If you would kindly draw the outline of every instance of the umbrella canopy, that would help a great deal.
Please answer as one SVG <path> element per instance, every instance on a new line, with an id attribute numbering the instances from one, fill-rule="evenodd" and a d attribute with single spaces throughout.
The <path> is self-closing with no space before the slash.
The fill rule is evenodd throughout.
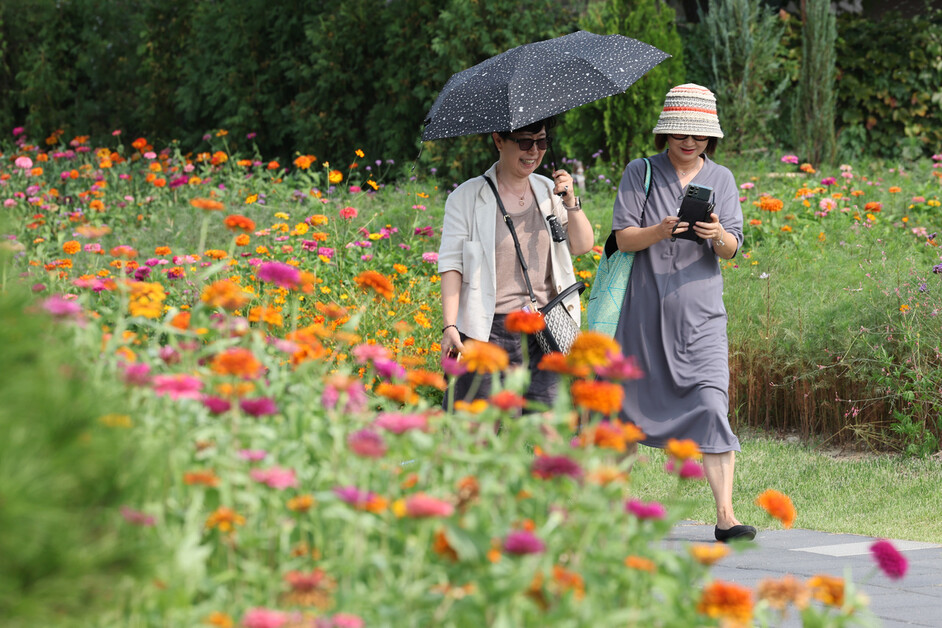
<path id="1" fill-rule="evenodd" d="M 585 31 L 578 31 L 565 36 L 518 46 L 453 75 L 446 84 L 427 115 L 422 141 L 473 134 L 516 129 L 596 100 L 623 92 L 648 71 L 670 55 L 646 43 L 620 35 L 598 35 Z"/>

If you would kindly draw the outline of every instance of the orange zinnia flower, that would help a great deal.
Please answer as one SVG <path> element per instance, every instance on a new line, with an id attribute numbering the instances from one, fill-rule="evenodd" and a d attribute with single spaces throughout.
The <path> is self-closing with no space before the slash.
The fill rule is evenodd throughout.
<path id="1" fill-rule="evenodd" d="M 213 307 L 219 307 L 229 311 L 234 311 L 244 306 L 250 301 L 250 297 L 246 294 L 238 284 L 228 280 L 218 280 L 205 287 L 201 296 L 202 301 Z"/>
<path id="2" fill-rule="evenodd" d="M 457 553 L 448 541 L 444 529 L 439 529 L 435 534 L 433 542 L 433 551 L 437 554 L 453 562 L 457 562 L 459 558 Z"/>
<path id="3" fill-rule="evenodd" d="M 444 378 L 441 374 L 421 369 L 418 369 L 407 372 L 407 380 L 413 387 L 425 386 L 429 386 L 439 390 L 443 391 L 447 388 L 447 384 Z"/>
<path id="4" fill-rule="evenodd" d="M 64 252 L 69 255 L 72 255 L 79 252 L 81 249 L 81 244 L 77 241 L 71 240 L 64 243 L 62 247 Z"/>
<path id="5" fill-rule="evenodd" d="M 242 215 L 234 214 L 228 216 L 224 219 L 224 223 L 227 228 L 233 231 L 242 231 L 248 233 L 254 231 L 256 225 L 252 220 Z"/>
<path id="6" fill-rule="evenodd" d="M 232 347 L 214 356 L 211 367 L 215 373 L 223 375 L 232 375 L 248 379 L 252 379 L 260 376 L 264 368 L 251 351 L 240 347 Z"/>
<path id="7" fill-rule="evenodd" d="M 487 342 L 469 340 L 464 343 L 465 349 L 462 355 L 465 364 L 468 370 L 475 373 L 492 373 L 505 370 L 509 363 L 509 356 L 503 348 Z"/>
<path id="8" fill-rule="evenodd" d="M 621 408 L 624 394 L 624 390 L 619 384 L 598 380 L 576 380 L 571 387 L 571 393 L 573 402 L 576 406 L 608 416 L 618 412 Z"/>
<path id="9" fill-rule="evenodd" d="M 394 384 L 387 382 L 381 382 L 376 387 L 374 391 L 376 394 L 399 403 L 407 404 L 408 403 L 417 403 L 418 399 L 418 395 L 413 391 L 411 386 L 404 384 Z"/>
<path id="10" fill-rule="evenodd" d="M 672 438 L 669 439 L 665 448 L 668 455 L 678 460 L 685 460 L 699 457 L 701 453 L 696 443 L 692 440 L 688 439 L 680 440 Z"/>
<path id="11" fill-rule="evenodd" d="M 768 489 L 756 498 L 756 503 L 774 517 L 780 520 L 785 528 L 791 528 L 796 516 L 796 511 L 790 498 L 784 494 L 772 489 Z"/>
<path id="12" fill-rule="evenodd" d="M 838 608 L 842 607 L 844 603 L 845 583 L 843 579 L 826 575 L 817 575 L 808 580 L 807 584 L 811 588 L 813 597 L 825 604 Z"/>
<path id="13" fill-rule="evenodd" d="M 584 447 L 590 444 L 602 448 L 611 449 L 621 452 L 626 452 L 628 444 L 643 440 L 645 436 L 643 432 L 633 424 L 616 420 L 614 421 L 604 421 L 592 424 L 585 429 L 579 436 L 579 444 Z"/>
<path id="14" fill-rule="evenodd" d="M 218 211 L 223 209 L 224 207 L 223 203 L 212 199 L 198 197 L 191 199 L 190 203 L 193 207 L 207 211 Z"/>
<path id="15" fill-rule="evenodd" d="M 700 600 L 697 606 L 697 612 L 712 618 L 721 618 L 746 625 L 751 621 L 753 613 L 753 602 L 751 590 L 743 586 L 732 583 L 720 581 L 714 581 L 704 589 Z"/>
<path id="16" fill-rule="evenodd" d="M 541 313 L 535 312 L 530 312 L 522 310 L 518 310 L 507 314 L 504 325 L 507 331 L 514 333 L 533 334 L 537 333 L 545 329 L 545 322 Z"/>
<path id="17" fill-rule="evenodd" d="M 574 599 L 579 600 L 585 598 L 585 585 L 583 577 L 575 572 L 566 569 L 560 565 L 553 565 L 553 581 L 555 586 L 561 594 L 572 590 Z"/>
<path id="18" fill-rule="evenodd" d="M 217 487 L 220 481 L 213 470 L 198 470 L 184 473 L 183 478 L 184 483 L 188 485 L 201 485 L 209 487 Z"/>
<path id="19" fill-rule="evenodd" d="M 287 505 L 288 509 L 294 512 L 305 512 L 312 508 L 315 503 L 314 498 L 308 494 L 304 494 L 292 498 L 288 500 Z"/>
<path id="20" fill-rule="evenodd" d="M 781 211 L 783 209 L 784 205 L 783 201 L 772 197 L 765 196 L 760 198 L 756 203 L 760 209 L 764 211 L 775 212 Z"/>
<path id="21" fill-rule="evenodd" d="M 538 365 L 539 369 L 573 377 L 586 377 L 589 373 L 589 368 L 585 366 L 574 366 L 569 363 L 566 356 L 561 353 L 555 352 L 546 354 L 542 357 Z"/>
<path id="22" fill-rule="evenodd" d="M 217 528 L 222 532 L 229 532 L 234 530 L 237 525 L 242 526 L 245 522 L 245 518 L 237 513 L 233 509 L 226 507 L 219 507 L 208 517 L 205 526 L 207 528 Z"/>
<path id="23" fill-rule="evenodd" d="M 689 546 L 688 550 L 692 557 L 700 564 L 709 566 L 714 564 L 729 554 L 730 550 L 729 546 L 721 543 L 714 543 L 710 544 L 694 544 Z"/>
<path id="24" fill-rule="evenodd" d="M 519 395 L 509 390 L 504 390 L 490 397 L 491 404 L 505 411 L 509 411 L 515 409 L 520 409 L 526 406 L 526 399 Z"/>
<path id="25" fill-rule="evenodd" d="M 258 306 L 250 309 L 248 319 L 251 322 L 263 322 L 271 326 L 278 327 L 282 327 L 285 322 L 279 308 L 265 306 Z"/>
<path id="26" fill-rule="evenodd" d="M 363 289 L 372 289 L 380 296 L 388 300 L 392 299 L 393 295 L 393 287 L 392 283 L 387 277 L 376 271 L 371 270 L 367 270 L 362 272 L 354 279 L 355 283 Z"/>
<path id="27" fill-rule="evenodd" d="M 656 571 L 656 564 L 650 559 L 634 555 L 631 555 L 626 558 L 624 562 L 628 568 L 653 573 Z"/>
<path id="28" fill-rule="evenodd" d="M 573 367 L 583 366 L 588 367 L 607 365 L 610 361 L 608 354 L 611 352 L 616 354 L 620 352 L 620 345 L 613 339 L 599 332 L 587 331 L 579 334 L 573 343 L 566 360 Z"/>
<path id="29" fill-rule="evenodd" d="M 798 609 L 802 610 L 807 608 L 811 593 L 807 585 L 790 575 L 786 575 L 780 581 L 768 578 L 761 580 L 757 587 L 757 595 L 759 599 L 767 602 L 769 606 L 783 612 L 790 602 Z"/>

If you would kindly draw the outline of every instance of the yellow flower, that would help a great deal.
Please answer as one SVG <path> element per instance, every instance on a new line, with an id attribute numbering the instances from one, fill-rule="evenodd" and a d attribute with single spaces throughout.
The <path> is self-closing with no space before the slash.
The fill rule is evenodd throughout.
<path id="1" fill-rule="evenodd" d="M 343 181 L 343 173 L 338 170 L 331 170 L 328 175 L 328 179 L 331 184 L 337 184 Z"/>
<path id="2" fill-rule="evenodd" d="M 727 545 L 718 543 L 712 544 L 694 544 L 689 546 L 688 550 L 692 557 L 700 564 L 709 566 L 714 564 L 729 554 L 730 550 Z"/>
<path id="3" fill-rule="evenodd" d="M 245 199 L 245 203 L 248 204 L 252 204 L 257 202 L 258 198 L 258 194 L 252 194 Z"/>
<path id="4" fill-rule="evenodd" d="M 365 157 L 365 153 L 360 149 L 356 149 L 355 152 L 356 156 L 360 158 L 364 158 Z"/>
<path id="5" fill-rule="evenodd" d="M 162 303 L 166 297 L 163 287 L 160 283 L 136 282 L 131 284 L 131 293 L 129 301 L 129 311 L 132 316 L 142 316 L 146 318 L 156 319 L 160 316 L 163 310 Z"/>
<path id="6" fill-rule="evenodd" d="M 222 532 L 229 532 L 234 530 L 236 525 L 240 526 L 245 524 L 246 519 L 230 508 L 226 507 L 219 507 L 208 517 L 204 527 L 211 529 L 216 527 Z"/>

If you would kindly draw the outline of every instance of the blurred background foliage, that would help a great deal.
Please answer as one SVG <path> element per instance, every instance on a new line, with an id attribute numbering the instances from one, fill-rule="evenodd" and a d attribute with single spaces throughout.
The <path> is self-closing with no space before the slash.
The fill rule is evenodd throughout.
<path id="1" fill-rule="evenodd" d="M 0 584 L 0 616 L 9 628 L 46 625 L 86 627 L 94 614 L 117 609 L 132 576 L 147 572 L 155 552 L 152 535 L 137 533 L 121 513 L 137 512 L 136 524 L 146 524 L 147 515 L 138 510 L 148 465 L 161 466 L 151 446 L 133 441 L 126 390 L 98 382 L 87 361 L 98 352 L 91 346 L 77 352 L 67 329 L 57 327 L 22 286 L 10 283 L 0 299 L 0 453 Z M 6 260 L 0 258 L 0 268 L 7 273 Z"/>
<path id="2" fill-rule="evenodd" d="M 372 158 L 392 159 L 458 178 L 476 173 L 493 158 L 490 144 L 480 137 L 420 142 L 423 118 L 450 75 L 512 47 L 582 29 L 628 35 L 657 46 L 674 55 L 623 94 L 565 115 L 559 143 L 570 158 L 623 162 L 651 150 L 650 130 L 668 86 L 684 81 L 699 82 L 717 91 L 728 151 L 752 151 L 783 147 L 810 161 L 848 158 L 864 151 L 876 157 L 909 159 L 937 152 L 942 133 L 942 12 L 929 8 L 908 16 L 890 12 L 869 18 L 840 14 L 834 38 L 804 41 L 827 25 L 809 23 L 818 13 L 787 12 L 772 0 L 710 0 L 691 4 L 680 17 L 662 0 L 349 0 L 340 4 L 294 0 L 219 0 L 199 3 L 177 0 L 1 0 L 0 7 L 0 130 L 25 125 L 32 136 L 47 136 L 58 130 L 99 141 L 117 129 L 164 145 L 173 140 L 199 151 L 204 134 L 226 128 L 231 149 L 291 159 L 298 153 L 334 161 L 360 147 Z M 818 108 L 807 107 L 810 97 L 834 101 L 833 139 L 805 129 L 831 129 Z M 835 81 L 824 81 L 811 70 L 834 59 Z M 824 139 L 838 148 L 823 151 L 814 145 Z"/>

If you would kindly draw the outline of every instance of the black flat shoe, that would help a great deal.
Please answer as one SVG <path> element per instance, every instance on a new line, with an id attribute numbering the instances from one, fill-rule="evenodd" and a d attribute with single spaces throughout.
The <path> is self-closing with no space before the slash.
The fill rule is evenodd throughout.
<path id="1" fill-rule="evenodd" d="M 725 543 L 731 540 L 753 540 L 757 533 L 756 527 L 747 525 L 736 525 L 726 530 L 722 530 L 715 526 L 714 534 L 717 541 Z"/>

